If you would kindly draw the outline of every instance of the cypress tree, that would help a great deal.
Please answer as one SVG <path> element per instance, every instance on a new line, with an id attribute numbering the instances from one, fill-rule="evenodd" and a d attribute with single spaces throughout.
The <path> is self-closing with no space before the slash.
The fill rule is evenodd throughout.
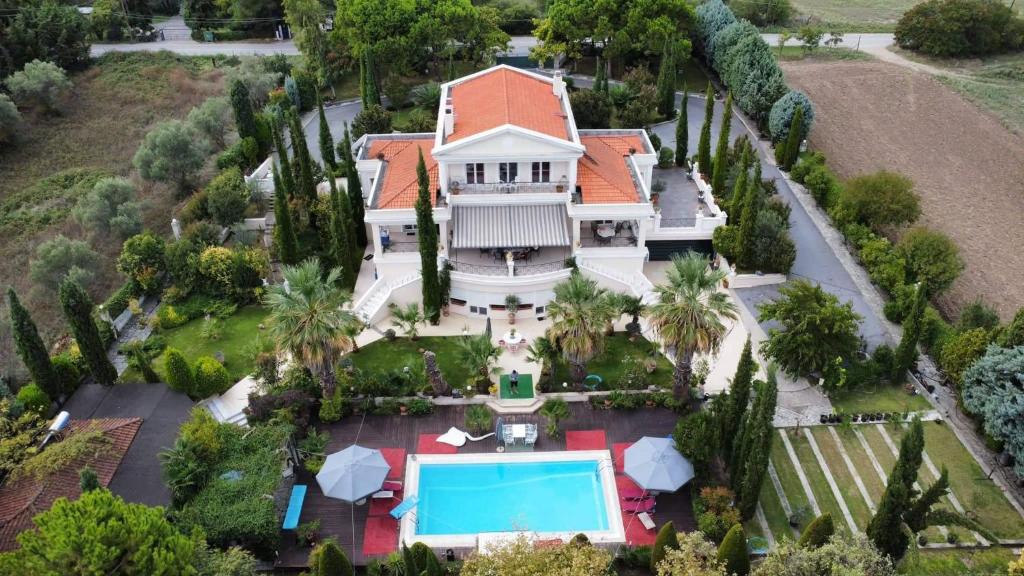
<path id="1" fill-rule="evenodd" d="M 681 167 L 686 165 L 688 153 L 688 114 L 687 110 L 688 98 L 688 89 L 684 81 L 683 90 L 682 101 L 677 120 L 675 135 L 676 140 L 675 159 L 676 166 Z"/>
<path id="2" fill-rule="evenodd" d="M 826 544 L 835 532 L 834 522 L 830 513 L 826 512 L 816 518 L 805 528 L 800 537 L 798 543 L 801 548 L 816 548 Z"/>
<path id="3" fill-rule="evenodd" d="M 596 92 L 601 93 L 607 96 L 609 92 L 609 87 L 606 70 L 605 69 L 605 64 L 599 56 L 596 59 L 596 69 L 593 90 Z"/>
<path id="4" fill-rule="evenodd" d="M 447 80 L 450 81 L 454 80 L 456 77 L 456 70 L 454 62 L 454 57 L 453 53 L 449 53 L 447 73 Z"/>
<path id="5" fill-rule="evenodd" d="M 90 492 L 98 489 L 102 487 L 95 471 L 88 466 L 79 469 L 79 485 L 82 493 Z"/>
<path id="6" fill-rule="evenodd" d="M 729 167 L 728 162 L 729 143 L 731 127 L 732 105 L 732 94 L 730 90 L 726 99 L 720 132 L 713 164 L 712 191 L 720 191 L 724 189 Z"/>
<path id="7" fill-rule="evenodd" d="M 737 244 L 734 252 L 737 262 L 737 266 L 744 268 L 751 268 L 756 266 L 754 245 L 755 245 L 755 225 L 757 216 L 758 197 L 761 181 L 760 163 L 755 161 L 754 173 L 747 183 L 747 190 L 743 205 L 740 225 L 736 239 Z"/>
<path id="8" fill-rule="evenodd" d="M 445 571 L 440 564 L 435 554 L 431 550 L 430 553 L 425 556 L 424 568 L 423 573 L 426 576 L 444 576 Z"/>
<path id="9" fill-rule="evenodd" d="M 799 157 L 800 149 L 800 132 L 799 128 L 803 123 L 803 107 L 798 105 L 795 111 L 790 125 L 790 129 L 786 141 L 784 151 L 784 160 L 781 166 L 783 170 L 790 170 Z"/>
<path id="10" fill-rule="evenodd" d="M 662 526 L 657 535 L 651 553 L 651 563 L 650 568 L 652 573 L 657 574 L 657 565 L 663 561 L 666 555 L 667 549 L 679 549 L 680 547 L 677 534 L 672 521 L 668 521 Z"/>
<path id="11" fill-rule="evenodd" d="M 331 231 L 333 254 L 336 265 L 342 268 L 341 280 L 346 287 L 354 286 L 355 280 L 353 258 L 355 254 L 354 232 L 347 199 L 343 198 L 337 187 L 333 173 L 328 172 L 327 176 L 330 188 L 330 200 L 332 208 Z"/>
<path id="12" fill-rule="evenodd" d="M 310 567 L 312 571 L 311 576 L 352 576 L 354 573 L 352 565 L 344 553 L 334 540 L 326 540 L 318 545 L 316 550 L 310 555 Z"/>
<path id="13" fill-rule="evenodd" d="M 924 441 L 921 421 L 915 418 L 902 439 L 898 459 L 889 476 L 886 488 L 876 513 L 869 523 L 865 533 L 878 549 L 890 557 L 895 562 L 903 556 L 909 544 L 909 536 L 903 531 L 904 516 L 911 504 L 913 488 L 922 459 Z"/>
<path id="14" fill-rule="evenodd" d="M 8 291 L 8 299 L 12 332 L 18 354 L 28 370 L 33 381 L 52 399 L 56 399 L 61 395 L 62 391 L 60 380 L 54 368 L 46 347 L 38 333 L 37 327 L 27 309 L 23 307 L 14 289 L 9 286 Z"/>
<path id="15" fill-rule="evenodd" d="M 365 221 L 365 205 L 361 185 L 361 181 L 358 175 L 355 160 L 351 152 L 351 138 L 347 123 L 344 130 L 342 161 L 346 168 L 347 192 L 356 234 L 356 241 L 361 248 L 365 248 L 368 242 Z"/>
<path id="16" fill-rule="evenodd" d="M 273 130 L 274 143 L 279 157 L 279 173 L 284 190 L 289 199 L 294 198 L 295 191 L 294 170 L 288 157 L 288 153 L 283 141 L 283 126 L 275 126 Z"/>
<path id="17" fill-rule="evenodd" d="M 750 425 L 741 463 L 742 471 L 742 479 L 738 487 L 739 510 L 744 520 L 752 518 L 755 512 L 762 484 L 767 471 L 771 446 L 775 433 L 773 422 L 777 403 L 777 382 L 774 369 L 769 369 L 768 380 L 761 385 L 751 413 Z"/>
<path id="18" fill-rule="evenodd" d="M 700 172 L 705 175 L 711 175 L 711 154 L 710 150 L 711 134 L 711 126 L 713 118 L 714 108 L 714 95 L 711 84 L 712 83 L 708 82 L 706 93 L 705 115 L 698 145 L 698 161 Z"/>
<path id="19" fill-rule="evenodd" d="M 420 569 L 411 550 L 403 542 L 401 550 L 402 565 L 404 570 L 403 573 L 407 575 L 420 575 Z"/>
<path id="20" fill-rule="evenodd" d="M 719 546 L 717 559 L 724 568 L 727 574 L 738 576 L 746 576 L 750 570 L 750 562 L 746 544 L 746 538 L 742 525 L 737 523 L 732 526 Z"/>
<path id="21" fill-rule="evenodd" d="M 745 148 L 740 156 L 739 163 L 740 168 L 732 190 L 728 200 L 729 204 L 730 221 L 730 225 L 738 227 L 741 225 L 743 217 L 743 207 L 747 191 L 747 184 L 749 177 L 748 171 L 749 167 L 749 153 Z"/>
<path id="22" fill-rule="evenodd" d="M 362 109 L 367 109 L 370 104 L 367 99 L 366 76 L 366 59 L 364 54 L 359 61 L 359 82 L 361 105 Z"/>
<path id="23" fill-rule="evenodd" d="M 727 395 L 725 412 L 722 417 L 721 433 L 719 445 L 723 447 L 723 457 L 726 462 L 731 461 L 733 440 L 738 436 L 740 425 L 747 411 L 750 395 L 750 390 L 753 377 L 757 369 L 757 365 L 753 358 L 751 340 L 748 336 L 730 386 L 729 394 Z"/>
<path id="24" fill-rule="evenodd" d="M 164 363 L 165 375 L 168 386 L 173 390 L 186 394 L 190 394 L 194 387 L 192 368 L 180 351 L 174 348 L 168 347 L 164 352 Z"/>
<path id="25" fill-rule="evenodd" d="M 364 51 L 365 79 L 365 100 L 369 106 L 382 104 L 376 77 L 374 58 L 372 48 L 368 47 Z"/>
<path id="26" fill-rule="evenodd" d="M 912 367 L 917 358 L 917 346 L 922 329 L 923 317 L 927 304 L 927 300 L 924 285 L 919 283 L 915 292 L 915 299 L 910 313 L 903 323 L 904 332 L 894 355 L 891 376 L 892 382 L 900 382 L 904 380 L 906 371 Z"/>
<path id="27" fill-rule="evenodd" d="M 106 348 L 103 343 L 98 329 L 92 317 L 93 303 L 83 288 L 77 282 L 67 277 L 61 285 L 59 291 L 59 299 L 66 319 L 87 365 L 95 380 L 102 384 L 112 384 L 117 380 L 118 374 L 115 368 L 108 358 Z"/>
<path id="28" fill-rule="evenodd" d="M 306 142 L 305 134 L 298 115 L 294 110 L 289 110 L 290 135 L 294 153 L 293 170 L 296 182 L 295 195 L 305 199 L 311 206 L 317 199 L 316 185 L 313 174 L 312 163 Z"/>
<path id="29" fill-rule="evenodd" d="M 420 148 L 417 168 L 418 196 L 415 207 L 417 217 L 418 239 L 421 262 L 423 307 L 431 323 L 436 325 L 439 320 L 441 308 L 440 288 L 438 275 L 437 258 L 437 234 L 432 212 L 431 193 L 428 174 L 423 157 L 422 148 Z"/>
<path id="30" fill-rule="evenodd" d="M 298 250 L 298 243 L 290 211 L 288 195 L 285 188 L 282 184 L 282 178 L 275 163 L 272 167 L 273 180 L 275 188 L 275 197 L 274 210 L 275 218 L 274 239 L 277 246 L 279 257 L 282 263 L 289 265 L 295 264 L 299 261 Z"/>
<path id="31" fill-rule="evenodd" d="M 327 122 L 322 101 L 318 99 L 319 129 L 319 146 L 324 167 L 332 171 L 337 172 L 337 164 L 334 153 L 333 137 L 331 135 L 329 126 Z"/>
<path id="32" fill-rule="evenodd" d="M 662 55 L 656 87 L 657 99 L 657 109 L 659 114 L 665 118 L 672 118 L 675 113 L 675 98 L 676 76 L 675 60 L 670 42 L 666 42 Z"/>
<path id="33" fill-rule="evenodd" d="M 245 84 L 239 80 L 235 80 L 232 84 L 230 90 L 230 99 L 233 111 L 237 131 L 240 138 L 246 138 L 248 137 L 257 138 L 257 130 L 255 116 L 250 99 L 249 91 Z"/>

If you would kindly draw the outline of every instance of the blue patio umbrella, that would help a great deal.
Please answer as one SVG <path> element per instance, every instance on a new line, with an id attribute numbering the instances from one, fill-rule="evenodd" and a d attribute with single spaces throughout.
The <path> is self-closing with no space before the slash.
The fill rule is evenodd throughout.
<path id="1" fill-rule="evenodd" d="M 316 476 L 317 482 L 326 496 L 352 502 L 360 500 L 380 490 L 390 468 L 380 451 L 356 445 L 352 445 L 344 450 L 328 455 L 320 471 Z"/>
<path id="2" fill-rule="evenodd" d="M 691 480 L 695 475 L 693 465 L 676 450 L 671 439 L 645 436 L 625 450 L 624 472 L 646 491 L 674 492 Z"/>

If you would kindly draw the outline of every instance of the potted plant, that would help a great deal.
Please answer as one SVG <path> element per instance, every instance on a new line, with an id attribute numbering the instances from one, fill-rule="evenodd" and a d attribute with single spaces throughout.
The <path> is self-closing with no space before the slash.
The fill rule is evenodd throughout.
<path id="1" fill-rule="evenodd" d="M 319 540 L 320 520 L 318 519 L 300 524 L 296 529 L 296 535 L 298 543 L 301 546 L 307 547 L 312 546 Z"/>
<path id="2" fill-rule="evenodd" d="M 406 416 L 408 413 L 408 408 L 407 404 L 403 402 L 399 406 L 399 412 L 401 416 Z"/>
<path id="3" fill-rule="evenodd" d="M 521 302 L 518 296 L 513 294 L 510 294 L 505 297 L 505 305 L 509 320 L 509 323 L 514 325 L 517 312 Z"/>

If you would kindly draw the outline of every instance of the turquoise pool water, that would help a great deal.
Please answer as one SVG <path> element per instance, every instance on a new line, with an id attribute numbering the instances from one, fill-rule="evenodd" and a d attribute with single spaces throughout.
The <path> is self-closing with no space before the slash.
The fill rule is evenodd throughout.
<path id="1" fill-rule="evenodd" d="M 599 462 L 584 461 L 465 464 L 423 464 L 420 468 L 418 487 L 417 534 L 469 534 L 526 530 L 540 532 L 563 532 L 600 531 L 609 529 Z"/>

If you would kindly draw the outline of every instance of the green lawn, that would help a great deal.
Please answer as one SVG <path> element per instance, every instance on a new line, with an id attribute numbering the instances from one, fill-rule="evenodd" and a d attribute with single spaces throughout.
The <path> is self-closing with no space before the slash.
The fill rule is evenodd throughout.
<path id="1" fill-rule="evenodd" d="M 872 512 L 861 494 L 854 478 L 846 464 L 833 437 L 826 428 L 820 426 L 811 428 L 813 436 L 816 442 L 856 524 L 860 530 L 865 530 L 872 516 Z M 863 471 L 866 473 L 875 473 L 870 468 Z M 853 449 L 853 445 L 846 447 L 848 453 Z"/>
<path id="2" fill-rule="evenodd" d="M 456 350 L 458 337 L 440 337 L 424 336 L 414 341 L 407 338 L 396 338 L 393 342 L 383 339 L 363 347 L 359 351 L 348 356 L 356 367 L 364 371 L 383 372 L 411 367 L 421 366 L 423 362 L 422 351 L 428 350 L 435 353 L 442 373 L 452 388 L 465 388 L 470 376 L 469 370 L 457 361 Z"/>
<path id="3" fill-rule="evenodd" d="M 877 506 L 884 492 L 885 486 L 875 469 L 870 459 L 852 429 L 837 427 L 837 431 L 855 468 L 858 472 L 867 490 L 869 495 Z"/>
<path id="4" fill-rule="evenodd" d="M 1006 574 L 1008 562 L 1016 558 L 1011 549 L 996 547 L 983 550 L 971 550 L 941 551 L 923 550 L 915 557 L 907 557 L 897 567 L 898 573 L 913 576 L 998 576 Z"/>
<path id="5" fill-rule="evenodd" d="M 263 306 L 249 306 L 239 310 L 236 314 L 224 320 L 221 337 L 216 340 L 206 340 L 201 335 L 205 319 L 196 319 L 176 328 L 160 332 L 166 339 L 168 346 L 180 350 L 189 361 L 193 362 L 201 356 L 211 356 L 220 351 L 224 356 L 224 364 L 232 379 L 236 381 L 251 373 L 254 367 L 249 356 L 249 349 L 262 333 L 259 329 L 259 325 L 264 322 L 268 312 Z M 155 361 L 156 369 L 162 373 L 163 361 L 161 356 Z"/>
<path id="6" fill-rule="evenodd" d="M 909 395 L 899 386 L 882 384 L 871 387 L 867 386 L 841 391 L 837 393 L 830 398 L 835 410 L 846 414 L 869 412 L 897 412 L 930 410 L 932 407 L 928 400 L 920 395 Z"/>
<path id="7" fill-rule="evenodd" d="M 813 512 L 810 507 L 809 501 L 785 448 L 781 438 L 777 438 L 772 441 L 771 454 L 771 459 L 778 475 L 779 479 L 791 508 L 795 512 L 802 510 L 806 511 L 805 523 L 798 527 L 802 530 L 813 517 Z M 764 481 L 770 483 L 770 477 Z M 779 431 L 785 433 L 789 432 Z"/>
<path id="8" fill-rule="evenodd" d="M 802 432 L 798 435 L 792 434 L 790 438 L 815 497 L 823 513 L 827 512 L 831 513 L 837 532 L 849 535 L 849 527 L 835 498 L 830 488 L 823 472 L 816 459 L 808 441 Z"/>
<path id="9" fill-rule="evenodd" d="M 505 399 L 531 399 L 534 397 L 533 390 L 533 384 L 532 375 L 528 374 L 520 374 L 517 387 L 517 391 L 513 392 L 510 387 L 509 374 L 502 374 L 500 377 L 500 398 Z"/>
<path id="10" fill-rule="evenodd" d="M 820 47 L 811 52 L 807 52 L 802 46 L 784 46 L 780 52 L 777 45 L 772 47 L 773 52 L 779 60 L 786 61 L 812 60 L 819 61 L 837 61 L 868 60 L 872 58 L 868 53 L 848 48 L 844 48 Z"/>
<path id="11" fill-rule="evenodd" d="M 793 0 L 792 4 L 794 11 L 803 17 L 810 17 L 831 24 L 824 27 L 827 29 L 834 29 L 869 31 L 891 31 L 895 24 L 905 11 L 921 0 Z"/>
<path id="12" fill-rule="evenodd" d="M 587 366 L 588 374 L 596 374 L 602 377 L 603 382 L 599 389 L 606 390 L 622 387 L 619 383 L 630 364 L 625 359 L 643 360 L 655 346 L 641 336 L 631 342 L 625 333 L 618 332 L 607 338 L 604 352 L 590 361 Z M 673 366 L 662 354 L 655 352 L 657 366 L 654 372 L 648 375 L 648 384 L 653 384 L 668 388 L 671 386 Z M 560 358 L 555 364 L 551 380 L 556 385 L 562 382 L 571 382 L 569 366 Z"/>
<path id="13" fill-rule="evenodd" d="M 787 517 L 772 483 L 770 478 L 766 478 L 761 487 L 759 500 L 767 521 L 769 528 L 777 542 L 794 539 L 794 533 L 789 525 Z M 781 443 L 781 440 L 775 440 L 775 442 Z M 756 524 L 756 520 L 752 521 Z"/>

